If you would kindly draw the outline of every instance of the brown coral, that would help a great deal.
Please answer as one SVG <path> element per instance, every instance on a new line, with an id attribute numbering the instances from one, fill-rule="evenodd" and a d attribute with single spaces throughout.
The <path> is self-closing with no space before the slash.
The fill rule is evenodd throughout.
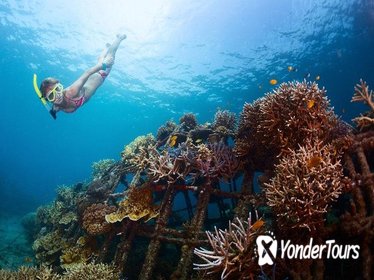
<path id="1" fill-rule="evenodd" d="M 312 139 L 318 139 L 324 143 L 331 141 L 331 131 L 337 125 L 338 121 L 330 106 L 329 101 L 326 97 L 324 89 L 319 89 L 317 84 L 304 81 L 302 82 L 296 82 L 282 83 L 273 93 L 269 93 L 264 97 L 257 100 L 252 104 L 246 103 L 241 114 L 235 149 L 238 155 L 248 160 L 250 158 L 258 169 L 270 169 L 280 154 L 288 152 L 288 149 L 297 149 L 298 145 Z"/>
<path id="2" fill-rule="evenodd" d="M 149 186 L 145 185 L 140 187 L 130 187 L 128 191 L 127 196 L 124 200 L 119 203 L 119 207 L 116 212 L 109 214 L 105 216 L 105 220 L 109 223 L 121 222 L 125 218 L 127 217 L 131 220 L 136 221 L 143 218 L 146 222 L 147 221 L 155 217 L 159 214 L 158 210 L 158 206 L 153 204 L 152 190 Z"/>
<path id="3" fill-rule="evenodd" d="M 231 112 L 227 110 L 218 110 L 215 115 L 214 118 L 213 127 L 215 130 L 220 127 L 224 127 L 225 128 L 229 131 L 234 132 L 236 129 L 236 117 L 235 113 Z"/>
<path id="4" fill-rule="evenodd" d="M 111 229 L 111 225 L 105 221 L 105 215 L 109 214 L 115 211 L 117 207 L 105 205 L 107 204 L 97 203 L 99 204 L 93 204 L 85 209 L 84 213 L 83 214 L 83 227 L 87 232 L 88 234 L 93 235 L 99 235 L 107 233 Z"/>
<path id="5" fill-rule="evenodd" d="M 316 232 L 324 223 L 325 219 L 325 215 L 331 203 L 335 201 L 343 190 L 343 169 L 339 157 L 334 149 L 333 145 L 323 145 L 320 141 L 314 145 L 308 143 L 306 146 L 302 146 L 296 151 L 290 150 L 288 155 L 281 159 L 275 168 L 275 176 L 271 179 L 269 183 L 264 183 L 266 199 L 276 215 L 278 227 L 284 230 L 295 228 L 305 228 L 309 231 Z"/>
<path id="6" fill-rule="evenodd" d="M 196 127 L 198 123 L 195 115 L 191 113 L 187 113 L 181 117 L 179 121 L 180 123 L 180 129 L 185 132 L 187 132 L 195 128 L 197 128 Z"/>
<path id="7" fill-rule="evenodd" d="M 373 92 L 371 89 L 369 92 L 369 88 L 366 83 L 366 82 L 361 79 L 359 84 L 358 84 L 354 87 L 355 91 L 353 96 L 351 102 L 362 102 L 370 107 L 371 111 L 365 115 L 361 115 L 360 117 L 356 117 L 356 118 L 352 120 L 356 123 L 360 130 L 363 130 L 367 128 L 374 127 L 374 107 Z"/>

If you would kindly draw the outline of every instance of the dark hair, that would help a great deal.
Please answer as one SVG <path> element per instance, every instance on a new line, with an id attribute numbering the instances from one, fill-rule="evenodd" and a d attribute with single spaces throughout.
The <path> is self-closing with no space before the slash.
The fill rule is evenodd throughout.
<path id="1" fill-rule="evenodd" d="M 45 79 L 41 82 L 40 89 L 41 92 L 43 97 L 45 96 L 46 92 L 46 90 L 48 87 L 57 83 L 59 83 L 59 80 L 56 79 L 51 77 L 49 77 Z"/>

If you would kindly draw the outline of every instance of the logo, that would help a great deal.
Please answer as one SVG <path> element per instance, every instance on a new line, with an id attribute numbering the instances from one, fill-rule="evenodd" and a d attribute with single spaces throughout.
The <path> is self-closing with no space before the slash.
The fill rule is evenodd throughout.
<path id="1" fill-rule="evenodd" d="M 329 259 L 355 259 L 359 258 L 360 245 L 340 245 L 335 243 L 335 240 L 326 240 L 324 244 L 314 244 L 313 239 L 311 237 L 308 244 L 292 244 L 290 240 L 280 240 L 280 248 L 278 248 L 278 242 L 271 231 L 266 235 L 259 235 L 256 240 L 258 260 L 258 264 L 262 266 L 266 264 L 273 265 L 277 256 L 277 251 L 280 250 L 280 258 L 295 259 L 320 259 L 324 258 Z"/>
<path id="2" fill-rule="evenodd" d="M 256 240 L 257 249 L 259 258 L 257 263 L 261 266 L 266 264 L 273 265 L 274 262 L 277 254 L 277 251 L 278 243 L 274 236 L 273 236 L 271 232 L 270 235 L 259 235 Z"/>

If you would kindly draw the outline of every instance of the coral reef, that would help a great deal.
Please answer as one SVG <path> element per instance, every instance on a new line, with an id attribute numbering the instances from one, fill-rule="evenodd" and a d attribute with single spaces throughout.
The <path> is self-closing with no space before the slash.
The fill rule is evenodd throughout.
<path id="1" fill-rule="evenodd" d="M 222 127 L 233 133 L 236 131 L 237 122 L 236 121 L 236 117 L 235 113 L 231 112 L 227 110 L 218 110 L 215 115 L 213 125 L 212 125 L 214 130 L 218 130 L 221 126 Z"/>
<path id="2" fill-rule="evenodd" d="M 111 225 L 105 221 L 105 216 L 117 210 L 115 206 L 110 206 L 100 203 L 96 204 L 93 204 L 85 209 L 83 215 L 83 220 L 82 227 L 86 230 L 89 235 L 99 235 L 107 233 L 111 230 Z"/>
<path id="3" fill-rule="evenodd" d="M 115 267 L 113 266 L 102 264 L 88 264 L 84 265 L 77 265 L 70 268 L 62 275 L 53 272 L 51 268 L 48 268 L 44 266 L 38 269 L 33 267 L 21 267 L 16 271 L 12 271 L 0 270 L 0 279 L 13 280 L 18 280 L 22 279 L 27 280 L 33 280 L 37 279 L 44 280 L 98 280 L 119 280 L 120 278 L 118 274 L 115 270 Z"/>
<path id="4" fill-rule="evenodd" d="M 359 131 L 353 129 L 334 114 L 325 93 L 315 82 L 295 82 L 284 83 L 264 97 L 244 105 L 237 129 L 235 114 L 225 110 L 218 111 L 212 123 L 199 124 L 192 113 L 182 116 L 178 125 L 170 121 L 158 130 L 157 139 L 151 134 L 137 138 L 123 149 L 121 161 L 100 161 L 94 166 L 93 181 L 68 188 L 59 188 L 56 200 L 52 204 L 38 209 L 36 217 L 36 238 L 34 247 L 38 264 L 52 266 L 53 270 L 61 273 L 54 279 L 76 279 L 66 278 L 69 273 L 80 279 L 91 279 L 87 271 L 94 267 L 94 263 L 114 263 L 119 276 L 110 268 L 108 274 L 91 274 L 98 279 L 182 279 L 268 279 L 271 272 L 281 279 L 327 279 L 333 272 L 336 279 L 372 279 L 373 268 L 374 159 L 374 133 L 368 117 L 356 119 Z M 324 258 L 316 260 L 277 259 L 275 266 L 258 267 L 255 240 L 258 235 L 265 234 L 265 224 L 267 231 L 273 231 L 277 238 L 287 239 L 304 244 L 311 237 L 320 245 L 328 239 L 334 239 L 340 244 L 360 244 L 360 258 L 356 260 L 328 260 Z M 363 101 L 372 105 L 372 92 L 362 80 L 356 87 L 353 101 Z M 261 219 L 252 219 L 247 213 L 261 213 Z M 194 262 L 199 271 L 192 270 Z M 229 222 L 228 230 L 221 229 Z M 31 269 L 29 273 L 41 273 Z M 205 233 L 206 228 L 215 230 Z M 200 257 L 201 263 L 193 261 Z M 163 267 L 168 262 L 167 272 Z"/>
<path id="5" fill-rule="evenodd" d="M 204 248 L 195 248 L 193 253 L 202 259 L 203 263 L 194 263 L 194 269 L 206 271 L 207 274 L 220 275 L 220 279 L 248 279 L 255 278 L 260 272 L 260 268 L 257 262 L 255 251 L 255 246 L 256 238 L 264 232 L 262 220 L 257 220 L 254 224 L 252 221 L 251 214 L 246 221 L 236 218 L 232 223 L 230 220 L 228 229 L 223 230 L 215 228 L 214 233 L 208 231 L 206 232 L 211 250 L 208 250 Z"/>
<path id="6" fill-rule="evenodd" d="M 370 107 L 371 111 L 365 114 L 355 118 L 353 121 L 357 124 L 357 126 L 361 131 L 365 129 L 373 129 L 374 127 L 374 108 L 373 91 L 369 89 L 368 85 L 361 79 L 359 84 L 358 84 L 354 87 L 355 91 L 353 96 L 351 102 L 362 102 Z"/>
<path id="7" fill-rule="evenodd" d="M 330 134 L 339 122 L 330 105 L 329 101 L 326 97 L 324 89 L 319 89 L 317 83 L 304 82 L 297 82 L 282 83 L 273 93 L 269 93 L 264 97 L 257 100 L 251 104 L 246 103 L 241 114 L 237 133 L 235 149 L 238 155 L 245 160 L 249 161 L 261 171 L 272 168 L 279 156 L 288 153 L 289 149 L 297 149 L 299 144 L 309 140 L 317 139 L 325 143 L 330 142 L 335 135 Z"/>
<path id="8" fill-rule="evenodd" d="M 280 161 L 275 167 L 275 176 L 271 179 L 269 183 L 264 183 L 265 196 L 268 204 L 276 215 L 278 227 L 287 231 L 292 232 L 296 228 L 305 228 L 313 233 L 320 231 L 324 224 L 325 220 L 325 215 L 329 207 L 339 196 L 342 192 L 344 187 L 343 182 L 344 181 L 343 168 L 339 156 L 332 145 L 323 145 L 322 142 L 314 142 L 300 147 L 296 150 L 292 150 L 284 157 Z"/>
<path id="9" fill-rule="evenodd" d="M 182 131 L 187 132 L 195 128 L 198 124 L 197 120 L 195 115 L 191 113 L 187 113 L 181 117 L 179 121 L 180 125 L 180 128 L 178 128 Z"/>
<path id="10" fill-rule="evenodd" d="M 159 214 L 157 205 L 153 205 L 152 190 L 148 185 L 144 185 L 141 187 L 130 187 L 127 193 L 127 197 L 119 203 L 119 207 L 116 212 L 109 214 L 105 215 L 105 220 L 109 223 L 113 223 L 120 222 L 126 217 L 133 221 L 137 221 L 143 218 L 146 222 L 151 219 L 156 217 Z"/>
<path id="11" fill-rule="evenodd" d="M 115 160 L 113 159 L 104 159 L 102 160 L 97 161 L 99 162 L 94 162 L 92 165 L 92 176 L 94 180 L 99 178 L 103 175 L 104 175 L 107 170 L 114 164 L 115 164 Z"/>
<path id="12" fill-rule="evenodd" d="M 136 137 L 130 144 L 126 145 L 124 149 L 121 154 L 122 159 L 126 166 L 133 166 L 134 164 L 134 159 L 141 150 L 144 149 L 146 150 L 149 146 L 153 146 L 155 143 L 155 139 L 153 135 L 152 134 L 148 134 L 148 135 Z"/>

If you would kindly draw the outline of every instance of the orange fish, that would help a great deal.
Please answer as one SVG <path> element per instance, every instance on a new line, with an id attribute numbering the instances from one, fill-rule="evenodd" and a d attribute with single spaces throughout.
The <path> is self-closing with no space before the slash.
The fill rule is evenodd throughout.
<path id="1" fill-rule="evenodd" d="M 253 230 L 256 230 L 262 227 L 265 223 L 262 219 L 260 219 L 256 221 L 252 226 Z"/>
<path id="2" fill-rule="evenodd" d="M 279 82 L 275 79 L 272 79 L 268 82 L 272 85 L 275 85 Z"/>
<path id="3" fill-rule="evenodd" d="M 319 156 L 314 156 L 310 158 L 307 162 L 307 167 L 310 168 L 316 167 L 321 164 L 322 160 L 323 159 Z"/>
<path id="4" fill-rule="evenodd" d="M 310 109 L 315 105 L 315 101 L 312 99 L 308 101 L 307 104 L 307 108 Z"/>

